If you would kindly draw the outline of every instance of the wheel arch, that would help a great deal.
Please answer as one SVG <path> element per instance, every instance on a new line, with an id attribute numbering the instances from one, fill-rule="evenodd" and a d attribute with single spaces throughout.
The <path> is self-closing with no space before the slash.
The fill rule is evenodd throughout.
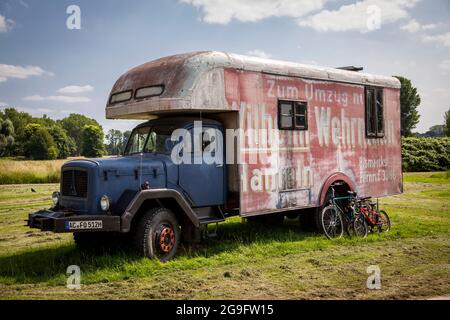
<path id="1" fill-rule="evenodd" d="M 346 175 L 342 173 L 338 172 L 331 175 L 327 178 L 322 186 L 319 196 L 318 202 L 319 206 L 319 207 L 323 205 L 325 200 L 326 195 L 331 186 L 332 185 L 337 182 L 343 182 L 346 186 L 343 187 L 343 189 L 347 189 L 349 191 L 354 191 L 356 190 L 356 186 L 354 182 Z"/>
<path id="2" fill-rule="evenodd" d="M 152 189 L 148 190 L 143 190 L 138 193 L 130 203 L 121 218 L 121 232 L 130 232 L 133 222 L 150 208 L 159 206 L 170 209 L 180 220 L 181 225 L 188 223 L 198 228 L 199 224 L 199 219 L 186 200 L 178 191 L 170 189 Z"/>

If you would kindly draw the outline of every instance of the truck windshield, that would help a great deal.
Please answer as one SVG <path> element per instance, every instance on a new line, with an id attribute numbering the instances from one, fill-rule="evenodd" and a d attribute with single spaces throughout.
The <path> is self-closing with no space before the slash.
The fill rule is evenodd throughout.
<path id="1" fill-rule="evenodd" d="M 170 154 L 173 146 L 171 139 L 172 132 L 177 128 L 173 126 L 155 126 L 153 127 L 145 127 L 139 128 L 134 130 L 130 137 L 125 151 L 125 155 L 128 155 L 138 153 L 157 153 Z"/>

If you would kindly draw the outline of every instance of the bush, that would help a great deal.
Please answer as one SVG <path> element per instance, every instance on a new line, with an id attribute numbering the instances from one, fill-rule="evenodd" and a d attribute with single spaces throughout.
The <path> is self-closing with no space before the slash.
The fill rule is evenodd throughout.
<path id="1" fill-rule="evenodd" d="M 402 138 L 403 171 L 410 172 L 420 172 L 443 171 L 450 169 L 450 138 Z"/>

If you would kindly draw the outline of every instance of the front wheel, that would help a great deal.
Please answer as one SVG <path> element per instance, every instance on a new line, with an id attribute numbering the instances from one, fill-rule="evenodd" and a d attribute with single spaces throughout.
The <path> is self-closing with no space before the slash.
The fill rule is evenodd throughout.
<path id="1" fill-rule="evenodd" d="M 332 239 L 342 238 L 344 234 L 344 226 L 343 219 L 341 214 L 334 205 L 330 205 L 323 209 L 320 218 L 323 232 L 324 232 L 327 238 Z"/>
<path id="2" fill-rule="evenodd" d="M 169 209 L 163 208 L 155 208 L 150 210 L 142 216 L 136 228 L 134 236 L 134 242 L 139 254 L 140 254 L 151 259 L 156 258 L 163 262 L 166 262 L 175 256 L 180 243 L 181 233 L 180 226 L 176 217 Z"/>

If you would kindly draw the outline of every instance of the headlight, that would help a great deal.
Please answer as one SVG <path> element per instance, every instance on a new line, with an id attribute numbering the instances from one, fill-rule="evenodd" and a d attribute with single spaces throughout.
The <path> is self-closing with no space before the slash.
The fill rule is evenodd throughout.
<path id="1" fill-rule="evenodd" d="M 110 206 L 110 202 L 109 198 L 105 195 L 101 197 L 100 202 L 101 209 L 104 211 L 107 211 L 108 210 Z"/>
<path id="2" fill-rule="evenodd" d="M 52 197 L 53 204 L 55 205 L 55 206 L 59 204 L 60 198 L 60 193 L 58 192 L 53 192 Z"/>

